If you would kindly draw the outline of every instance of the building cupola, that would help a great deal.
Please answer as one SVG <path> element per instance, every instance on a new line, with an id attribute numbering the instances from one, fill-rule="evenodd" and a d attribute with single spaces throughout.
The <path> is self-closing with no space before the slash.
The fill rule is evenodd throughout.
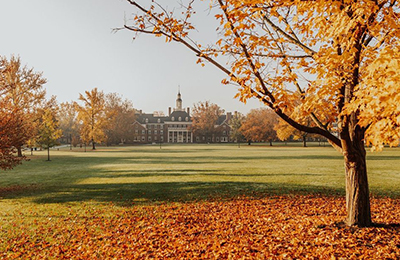
<path id="1" fill-rule="evenodd" d="M 176 106 L 175 111 L 183 111 L 182 108 L 182 101 L 181 97 L 180 90 L 178 90 L 178 93 L 176 101 Z"/>

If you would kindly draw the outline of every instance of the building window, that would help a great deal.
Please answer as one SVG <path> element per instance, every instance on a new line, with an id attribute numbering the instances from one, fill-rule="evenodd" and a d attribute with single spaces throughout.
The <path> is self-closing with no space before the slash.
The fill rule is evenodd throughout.
<path id="1" fill-rule="evenodd" d="M 163 130 L 160 130 L 160 134 L 163 134 Z"/>
<path id="2" fill-rule="evenodd" d="M 181 117 L 180 118 L 179 116 L 178 121 L 181 121 Z"/>
<path id="3" fill-rule="evenodd" d="M 155 135 L 154 140 L 157 141 L 157 136 L 156 137 Z"/>
<path id="4" fill-rule="evenodd" d="M 199 137 L 197 135 L 196 137 L 196 142 L 200 141 L 199 140 Z"/>
<path id="5" fill-rule="evenodd" d="M 226 135 L 226 131 L 223 131 L 223 135 Z"/>
<path id="6" fill-rule="evenodd" d="M 162 135 L 160 138 L 160 141 L 164 141 L 162 140 L 164 139 Z"/>
<path id="7" fill-rule="evenodd" d="M 156 130 L 154 130 L 154 134 L 157 134 L 159 132 Z"/>
<path id="8" fill-rule="evenodd" d="M 138 134 L 138 130 L 135 130 L 135 134 Z"/>
<path id="9" fill-rule="evenodd" d="M 145 137 L 143 135 L 142 137 L 142 141 L 145 141 Z"/>
<path id="10" fill-rule="evenodd" d="M 216 137 L 216 142 L 219 142 L 219 137 Z"/>
<path id="11" fill-rule="evenodd" d="M 188 121 L 189 120 L 187 116 L 185 119 L 185 121 Z"/>
<path id="12" fill-rule="evenodd" d="M 174 121 L 175 119 L 173 116 L 171 120 Z"/>
<path id="13" fill-rule="evenodd" d="M 148 130 L 148 134 L 151 134 L 153 132 L 150 130 Z"/>
<path id="14" fill-rule="evenodd" d="M 150 135 L 148 138 L 148 141 L 151 141 L 152 139 Z"/>
<path id="15" fill-rule="evenodd" d="M 146 117 L 145 122 L 148 123 L 149 119 L 148 121 L 148 117 L 147 119 Z"/>
<path id="16" fill-rule="evenodd" d="M 158 119 L 157 122 L 160 123 L 160 119 Z"/>
<path id="17" fill-rule="evenodd" d="M 138 127 L 137 123 L 135 126 L 135 129 L 139 128 Z"/>
<path id="18" fill-rule="evenodd" d="M 142 130 L 142 134 L 145 134 L 145 130 Z"/>

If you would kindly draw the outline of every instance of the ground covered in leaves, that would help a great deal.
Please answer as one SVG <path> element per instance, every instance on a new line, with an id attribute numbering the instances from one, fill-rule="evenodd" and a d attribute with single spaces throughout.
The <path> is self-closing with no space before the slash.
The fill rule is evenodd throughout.
<path id="1" fill-rule="evenodd" d="M 400 259 L 400 200 L 384 198 L 372 199 L 373 221 L 379 225 L 367 228 L 352 228 L 344 226 L 341 222 L 345 216 L 343 198 L 318 196 L 285 195 L 260 198 L 242 198 L 184 203 L 168 203 L 155 205 L 122 207 L 111 204 L 103 206 L 95 206 L 89 203 L 82 203 L 80 208 L 63 205 L 64 209 L 55 214 L 20 210 L 2 216 L 0 251 L 0 259 L 128 259 L 308 259 Z"/>

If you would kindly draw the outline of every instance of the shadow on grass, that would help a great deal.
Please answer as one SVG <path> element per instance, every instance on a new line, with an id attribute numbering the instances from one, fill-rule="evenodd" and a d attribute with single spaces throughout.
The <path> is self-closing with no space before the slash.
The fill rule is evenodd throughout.
<path id="1" fill-rule="evenodd" d="M 272 184 L 268 183 L 242 182 L 164 182 L 162 183 L 140 183 L 118 184 L 94 184 L 68 185 L 57 187 L 42 187 L 38 186 L 24 192 L 10 193 L 4 196 L 3 199 L 7 199 L 27 197 L 32 197 L 34 203 L 42 204 L 93 201 L 104 203 L 112 202 L 118 205 L 127 206 L 134 204 L 145 204 L 159 202 L 186 202 L 204 200 L 225 200 L 234 198 L 240 196 L 245 196 L 257 198 L 265 196 L 289 194 L 321 194 L 333 196 L 344 195 L 343 190 L 312 186 L 276 183 Z"/>
<path id="2" fill-rule="evenodd" d="M 102 178 L 113 178 L 111 179 L 125 178 L 129 177 L 130 178 L 155 177 L 162 177 L 169 176 L 184 177 L 185 175 L 196 176 L 210 176 L 233 177 L 269 177 L 278 176 L 293 177 L 304 176 L 323 177 L 327 174 L 303 173 L 281 173 L 277 174 L 265 173 L 242 173 L 244 174 L 236 173 L 230 173 L 226 171 L 222 170 L 218 170 L 212 169 L 213 170 L 191 169 L 175 169 L 171 170 L 163 169 L 157 170 L 101 170 L 97 175 L 91 177 Z"/>

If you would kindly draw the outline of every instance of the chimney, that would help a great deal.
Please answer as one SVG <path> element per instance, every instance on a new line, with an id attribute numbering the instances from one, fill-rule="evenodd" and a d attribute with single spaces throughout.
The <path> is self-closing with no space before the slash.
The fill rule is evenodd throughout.
<path id="1" fill-rule="evenodd" d="M 169 117 L 171 114 L 171 110 L 172 110 L 170 106 L 168 109 L 168 113 Z"/>
<path id="2" fill-rule="evenodd" d="M 187 113 L 190 117 L 190 107 L 187 107 Z"/>
<path id="3" fill-rule="evenodd" d="M 232 116 L 232 113 L 231 112 L 227 112 L 227 115 L 226 120 L 229 122 Z"/>

